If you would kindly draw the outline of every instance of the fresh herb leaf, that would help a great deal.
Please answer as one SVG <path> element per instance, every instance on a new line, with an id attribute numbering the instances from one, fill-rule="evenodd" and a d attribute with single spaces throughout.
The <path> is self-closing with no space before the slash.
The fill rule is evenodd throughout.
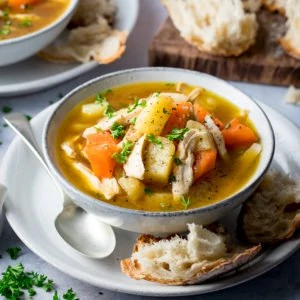
<path id="1" fill-rule="evenodd" d="M 146 137 L 148 141 L 154 144 L 159 145 L 160 148 L 163 149 L 163 145 L 161 140 L 160 140 L 152 134 L 148 134 Z"/>
<path id="2" fill-rule="evenodd" d="M 11 259 L 13 259 L 14 260 L 18 258 L 21 251 L 21 248 L 19 247 L 11 247 L 13 248 L 9 248 L 5 251 L 10 255 Z"/>
<path id="3" fill-rule="evenodd" d="M 134 102 L 135 100 L 134 104 L 130 105 L 128 108 L 127 112 L 129 113 L 136 109 L 138 106 L 145 107 L 147 103 L 146 100 L 141 100 L 136 97 L 135 96 Z"/>
<path id="4" fill-rule="evenodd" d="M 72 288 L 68 289 L 66 293 L 63 294 L 63 299 L 68 300 L 78 300 L 80 299 L 76 297 L 76 293 L 74 292 Z"/>
<path id="5" fill-rule="evenodd" d="M 5 113 L 10 113 L 12 110 L 12 108 L 8 106 L 3 106 L 2 108 L 2 112 Z"/>
<path id="6" fill-rule="evenodd" d="M 144 189 L 144 193 L 148 195 L 152 195 L 153 194 L 153 190 L 150 188 L 149 187 L 145 187 Z"/>
<path id="7" fill-rule="evenodd" d="M 24 19 L 20 24 L 20 26 L 25 27 L 31 27 L 32 25 L 32 21 L 29 19 Z"/>
<path id="8" fill-rule="evenodd" d="M 177 181 L 176 180 L 176 178 L 173 174 L 169 176 L 168 181 L 170 183 Z"/>
<path id="9" fill-rule="evenodd" d="M 190 206 L 191 202 L 189 197 L 185 198 L 187 197 L 182 196 L 180 200 L 181 200 L 181 204 L 183 205 L 184 209 L 186 209 Z"/>
<path id="10" fill-rule="evenodd" d="M 111 133 L 113 137 L 113 138 L 117 139 L 124 136 L 125 134 L 125 126 L 120 124 L 116 122 L 115 122 L 110 129 Z"/>
<path id="11" fill-rule="evenodd" d="M 179 166 L 180 165 L 182 164 L 182 160 L 177 157 L 174 157 L 173 162 L 174 160 L 175 165 Z"/>
<path id="12" fill-rule="evenodd" d="M 106 97 L 102 94 L 97 94 L 95 97 L 95 101 L 93 101 L 97 104 L 103 104 L 107 102 L 107 101 Z"/>
<path id="13" fill-rule="evenodd" d="M 163 113 L 166 114 L 170 114 L 170 112 L 168 112 L 168 111 L 164 106 L 163 111 Z"/>
<path id="14" fill-rule="evenodd" d="M 175 83 L 169 82 L 165 84 L 167 85 L 165 86 L 175 86 Z"/>
<path id="15" fill-rule="evenodd" d="M 137 118 L 135 117 L 130 120 L 130 124 L 135 125 L 136 123 Z"/>
<path id="16" fill-rule="evenodd" d="M 225 126 L 225 129 L 229 129 L 231 127 L 231 123 L 227 123 Z"/>
<path id="17" fill-rule="evenodd" d="M 113 158 L 119 163 L 124 164 L 127 160 L 129 156 L 130 155 L 134 145 L 134 143 L 130 141 L 127 141 L 123 143 L 123 147 L 121 151 L 122 152 L 115 153 L 113 154 Z"/>
<path id="18" fill-rule="evenodd" d="M 104 115 L 108 117 L 108 118 L 112 118 L 114 114 L 115 110 L 113 108 L 110 104 L 108 104 L 104 112 Z"/>
<path id="19" fill-rule="evenodd" d="M 159 91 L 158 91 L 154 93 L 154 96 L 157 97 L 162 93 Z"/>
<path id="20" fill-rule="evenodd" d="M 184 128 L 180 129 L 176 128 L 173 128 L 170 134 L 167 135 L 167 138 L 172 141 L 181 140 L 183 139 L 185 133 L 189 131 L 189 128 Z"/>
<path id="21" fill-rule="evenodd" d="M 33 118 L 29 115 L 25 115 L 26 119 L 29 121 Z"/>

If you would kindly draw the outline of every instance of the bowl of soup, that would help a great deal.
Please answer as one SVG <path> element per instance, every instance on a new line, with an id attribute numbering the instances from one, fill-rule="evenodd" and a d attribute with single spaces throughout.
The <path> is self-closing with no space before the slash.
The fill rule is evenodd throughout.
<path id="1" fill-rule="evenodd" d="M 0 67 L 18 62 L 27 58 L 33 55 L 53 41 L 63 30 L 67 25 L 74 13 L 79 0 L 0 0 Z"/>
<path id="2" fill-rule="evenodd" d="M 105 75 L 83 84 L 65 96 L 55 109 L 46 124 L 43 136 L 43 151 L 48 165 L 64 189 L 74 200 L 77 205 L 112 225 L 129 231 L 148 233 L 163 233 L 180 232 L 186 230 L 186 223 L 208 224 L 220 218 L 245 201 L 258 185 L 271 162 L 274 150 L 274 135 L 269 120 L 259 105 L 248 96 L 226 82 L 215 77 L 198 72 L 169 68 L 139 68 Z"/>

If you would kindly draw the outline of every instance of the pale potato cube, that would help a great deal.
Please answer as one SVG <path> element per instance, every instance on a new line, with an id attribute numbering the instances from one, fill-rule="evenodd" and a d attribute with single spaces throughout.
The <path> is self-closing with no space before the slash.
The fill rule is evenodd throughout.
<path id="1" fill-rule="evenodd" d="M 105 109 L 106 107 L 105 105 L 96 103 L 90 103 L 88 104 L 84 104 L 82 107 L 81 111 L 83 115 L 83 116 L 87 117 L 91 117 L 95 118 L 98 117 L 102 117 Z"/>
<path id="2" fill-rule="evenodd" d="M 160 135 L 165 125 L 169 118 L 170 114 L 172 110 L 173 102 L 173 98 L 164 96 L 157 94 L 155 94 L 147 101 L 147 105 L 137 118 L 135 126 L 136 130 L 143 134 L 149 134 Z"/>
<path id="3" fill-rule="evenodd" d="M 127 195 L 130 202 L 135 203 L 144 196 L 144 191 L 145 187 L 143 183 L 137 179 L 132 177 L 121 177 L 118 181 L 120 185 Z"/>
<path id="4" fill-rule="evenodd" d="M 163 185 L 167 184 L 172 169 L 173 159 L 175 152 L 175 147 L 173 143 L 166 138 L 162 137 L 157 137 L 158 140 L 161 141 L 161 144 L 157 144 L 155 143 L 149 142 L 148 146 L 145 152 L 145 174 L 144 179 L 147 183 Z"/>

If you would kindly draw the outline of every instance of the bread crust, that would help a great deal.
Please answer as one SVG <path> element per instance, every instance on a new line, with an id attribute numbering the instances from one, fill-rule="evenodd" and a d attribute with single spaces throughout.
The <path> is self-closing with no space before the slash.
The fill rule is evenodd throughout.
<path id="1" fill-rule="evenodd" d="M 278 12 L 282 15 L 284 16 L 286 12 L 284 8 L 277 4 L 276 0 L 272 1 L 268 0 L 261 0 L 261 1 L 264 6 L 265 7 L 271 12 Z"/>
<path id="2" fill-rule="evenodd" d="M 261 245 L 259 244 L 248 248 L 238 247 L 234 247 L 232 251 L 228 253 L 228 257 L 218 259 L 214 261 L 205 263 L 201 268 L 198 273 L 191 278 L 181 278 L 173 280 L 155 277 L 151 274 L 144 272 L 143 271 L 139 262 L 131 258 L 123 259 L 120 263 L 122 272 L 133 279 L 140 280 L 141 279 L 157 283 L 169 285 L 188 285 L 200 283 L 218 276 L 237 268 L 253 259 L 261 250 Z M 139 247 L 143 247 L 146 245 L 150 245 L 164 239 L 170 240 L 170 238 L 158 238 L 151 235 L 141 235 L 137 240 L 137 241 L 133 248 L 133 252 L 138 252 Z"/>

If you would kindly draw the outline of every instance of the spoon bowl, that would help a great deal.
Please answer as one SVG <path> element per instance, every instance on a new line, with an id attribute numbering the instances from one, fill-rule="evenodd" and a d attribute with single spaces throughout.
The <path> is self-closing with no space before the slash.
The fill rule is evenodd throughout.
<path id="1" fill-rule="evenodd" d="M 62 211 L 57 216 L 55 220 L 55 228 L 65 242 L 82 255 L 92 258 L 100 259 L 108 256 L 114 251 L 116 244 L 116 240 L 114 232 L 111 226 L 102 222 L 99 218 L 87 212 L 74 204 L 72 200 L 64 191 L 57 182 L 54 176 L 53 176 L 44 160 L 39 147 L 35 138 L 30 124 L 26 118 L 21 113 L 11 113 L 2 118 L 8 125 L 22 140 L 26 144 L 43 166 L 53 181 L 61 196 L 63 205 Z"/>

